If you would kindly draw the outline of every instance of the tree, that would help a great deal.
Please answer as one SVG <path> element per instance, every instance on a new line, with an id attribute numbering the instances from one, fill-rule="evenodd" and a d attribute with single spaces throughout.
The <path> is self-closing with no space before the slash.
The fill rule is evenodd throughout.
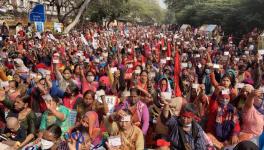
<path id="1" fill-rule="evenodd" d="M 102 23 L 104 19 L 106 19 L 108 20 L 108 24 L 113 21 L 128 14 L 129 11 L 127 5 L 128 0 L 98 0 L 96 1 L 92 1 L 87 10 L 87 16 L 92 20 L 90 21 L 94 21 Z"/>
<path id="2" fill-rule="evenodd" d="M 263 28 L 264 24 L 262 20 L 264 20 L 264 12 L 262 11 L 264 8 L 264 1 L 260 0 L 200 0 L 166 0 L 167 5 L 170 12 L 174 12 L 175 16 L 176 23 L 182 24 L 187 23 L 195 26 L 199 26 L 203 24 L 217 24 L 222 26 L 227 33 L 238 35 L 241 35 L 250 31 L 255 27 Z"/>
<path id="3" fill-rule="evenodd" d="M 58 21 L 61 23 L 65 23 L 66 19 L 72 15 L 75 14 L 79 13 L 78 12 L 78 11 L 84 3 L 84 0 L 73 0 L 75 1 L 71 0 L 46 0 L 47 3 L 48 1 L 50 6 L 55 6 L 57 14 Z M 63 14 L 62 10 L 63 8 L 67 8 L 65 12 Z"/>
<path id="4" fill-rule="evenodd" d="M 65 25 L 66 25 L 64 32 L 67 33 L 79 22 L 81 17 L 90 3 L 91 0 L 46 0 L 51 6 L 55 6 L 56 8 L 57 13 L 57 17 L 60 23 L 62 23 Z M 74 20 L 69 24 L 66 23 L 66 20 L 69 18 L 73 18 L 74 16 Z M 62 12 L 62 8 L 67 8 L 65 12 L 63 14 Z"/>
<path id="5" fill-rule="evenodd" d="M 129 1 L 128 8 L 130 13 L 128 15 L 132 17 L 133 18 L 137 18 L 142 21 L 152 23 L 162 23 L 165 16 L 165 10 L 164 10 L 161 8 L 156 0 L 133 0 Z"/>
<path id="6" fill-rule="evenodd" d="M 110 22 L 117 19 L 123 19 L 132 22 L 142 21 L 150 23 L 159 22 L 159 23 L 163 21 L 164 14 L 164 10 L 161 9 L 156 0 L 108 0 L 104 1 L 101 0 L 97 1 L 92 1 L 88 8 L 88 10 L 87 14 L 92 21 L 102 22 L 103 19 L 106 19 Z"/>
<path id="7" fill-rule="evenodd" d="M 75 17 L 74 21 L 65 28 L 64 32 L 67 33 L 79 22 L 80 18 L 84 11 L 86 7 L 87 7 L 91 0 L 85 0 L 78 12 L 77 16 Z"/>

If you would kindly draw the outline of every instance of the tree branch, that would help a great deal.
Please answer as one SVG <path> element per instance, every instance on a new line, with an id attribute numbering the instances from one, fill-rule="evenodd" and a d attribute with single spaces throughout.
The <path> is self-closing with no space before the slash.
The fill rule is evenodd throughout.
<path id="1" fill-rule="evenodd" d="M 64 14 L 64 16 L 62 18 L 63 21 L 74 11 L 80 8 L 84 3 L 84 1 L 80 2 L 80 3 L 77 7 L 73 7 L 71 10 Z"/>

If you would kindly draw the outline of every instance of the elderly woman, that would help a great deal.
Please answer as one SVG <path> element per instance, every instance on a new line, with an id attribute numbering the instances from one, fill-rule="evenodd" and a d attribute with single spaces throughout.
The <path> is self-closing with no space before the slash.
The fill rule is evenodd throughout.
<path id="1" fill-rule="evenodd" d="M 206 138 L 206 137 L 203 130 L 196 121 L 197 117 L 193 104 L 188 104 L 181 110 L 180 117 L 173 116 L 169 116 L 169 105 L 170 104 L 166 103 L 163 110 L 162 115 L 163 116 L 165 121 L 166 121 L 166 125 L 170 131 L 168 134 L 168 138 L 171 143 L 171 149 L 179 149 L 200 150 L 205 150 L 208 145 Z"/>
<path id="2" fill-rule="evenodd" d="M 0 102 L 2 103 L 13 112 L 18 113 L 18 119 L 21 125 L 27 131 L 27 135 L 26 139 L 22 142 L 21 142 L 20 146 L 23 146 L 30 142 L 34 137 L 36 132 L 36 116 L 35 114 L 29 106 L 30 98 L 26 96 L 21 95 L 17 96 L 14 102 L 10 101 L 8 97 L 5 96 L 4 92 L 2 92 L 0 96 Z"/>
<path id="3" fill-rule="evenodd" d="M 109 140 L 109 142 L 107 144 L 110 150 L 112 149 L 127 150 L 135 150 L 133 149 L 139 150 L 143 150 L 144 148 L 144 137 L 142 131 L 138 127 L 133 124 L 132 119 L 132 112 L 128 109 L 123 109 L 116 112 L 114 113 L 106 119 L 106 124 L 108 128 L 109 129 L 107 129 L 110 135 L 110 139 L 112 135 L 121 141 L 120 145 L 112 145 Z"/>
<path id="4" fill-rule="evenodd" d="M 81 121 L 81 126 L 88 128 L 88 132 L 91 139 L 91 143 L 94 145 L 97 145 L 101 143 L 101 131 L 99 127 L 99 122 L 97 113 L 94 111 L 88 111 L 83 117 Z"/>
<path id="5" fill-rule="evenodd" d="M 45 130 L 44 129 L 43 134 L 42 138 L 40 138 L 29 144 L 22 148 L 24 149 L 21 150 L 33 149 L 37 147 L 39 147 L 44 150 L 50 149 L 51 150 L 69 150 L 69 148 L 66 142 L 61 140 L 62 132 L 60 126 L 59 126 L 55 124 L 50 126 Z"/>

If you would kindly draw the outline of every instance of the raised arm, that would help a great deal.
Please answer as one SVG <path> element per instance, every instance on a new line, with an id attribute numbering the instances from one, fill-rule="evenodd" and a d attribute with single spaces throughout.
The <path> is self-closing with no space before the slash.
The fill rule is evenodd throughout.
<path id="1" fill-rule="evenodd" d="M 254 103 L 254 99 L 261 96 L 261 91 L 257 90 L 255 90 L 251 92 L 248 97 L 244 106 L 244 110 L 246 111 L 252 108 Z"/>

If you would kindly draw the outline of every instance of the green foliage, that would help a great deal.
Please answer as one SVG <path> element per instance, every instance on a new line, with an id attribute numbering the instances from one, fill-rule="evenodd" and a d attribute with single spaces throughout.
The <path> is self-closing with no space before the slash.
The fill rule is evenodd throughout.
<path id="1" fill-rule="evenodd" d="M 136 21 L 152 23 L 156 22 L 160 23 L 163 21 L 164 15 L 164 10 L 162 10 L 156 0 L 93 0 L 87 9 L 87 11 L 86 15 L 93 21 L 100 22 L 104 19 L 108 19 L 108 20 L 112 21 L 116 19 L 123 19 L 129 21 L 135 22 Z"/>
<path id="2" fill-rule="evenodd" d="M 228 33 L 241 34 L 245 33 L 249 31 L 254 27 L 258 27 L 263 28 L 264 26 L 264 0 L 165 0 L 168 6 L 169 12 L 173 12 L 175 15 L 176 22 L 169 22 L 174 23 L 182 24 L 187 23 L 195 26 L 199 26 L 203 24 L 215 24 L 222 25 L 223 27 Z"/>

